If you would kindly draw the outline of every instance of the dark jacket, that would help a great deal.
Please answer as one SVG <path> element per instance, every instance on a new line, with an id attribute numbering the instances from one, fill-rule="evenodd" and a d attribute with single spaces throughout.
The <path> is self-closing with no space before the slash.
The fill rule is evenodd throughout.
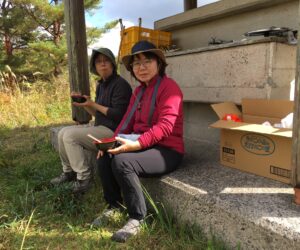
<path id="1" fill-rule="evenodd" d="M 105 126 L 109 128 L 114 131 L 117 127 L 126 111 L 127 107 L 129 103 L 132 92 L 131 86 L 129 84 L 126 80 L 117 74 L 113 74 L 113 75 L 109 77 L 106 81 L 100 80 L 96 89 L 96 95 L 95 102 L 101 105 L 108 107 L 107 116 L 96 110 L 95 121 L 95 127 L 100 125 Z"/>

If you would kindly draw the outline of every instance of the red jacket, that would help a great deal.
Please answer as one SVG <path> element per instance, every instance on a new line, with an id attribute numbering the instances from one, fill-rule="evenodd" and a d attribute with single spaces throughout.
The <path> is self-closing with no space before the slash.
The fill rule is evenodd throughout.
<path id="1" fill-rule="evenodd" d="M 175 81 L 165 76 L 161 79 L 161 82 L 157 92 L 155 107 L 152 119 L 152 126 L 149 127 L 148 122 L 148 117 L 150 110 L 151 99 L 155 84 L 156 84 L 157 78 L 153 79 L 147 87 L 133 116 L 127 127 L 120 133 L 127 134 L 133 133 L 141 135 L 138 140 L 143 148 L 147 148 L 156 144 L 174 149 L 180 153 L 184 154 L 183 133 L 183 95 L 179 87 Z M 130 103 L 125 114 L 115 132 L 115 136 L 118 134 L 135 101 L 136 97 L 143 87 L 143 83 L 136 88 L 130 100 Z"/>

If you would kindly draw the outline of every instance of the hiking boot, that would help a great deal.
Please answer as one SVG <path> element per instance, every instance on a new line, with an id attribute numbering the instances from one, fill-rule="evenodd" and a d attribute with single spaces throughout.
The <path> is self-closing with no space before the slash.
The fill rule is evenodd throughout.
<path id="1" fill-rule="evenodd" d="M 59 185 L 64 183 L 69 182 L 76 180 L 76 173 L 72 171 L 73 172 L 64 172 L 59 176 L 52 179 L 51 179 L 50 183 L 53 185 Z"/>
<path id="2" fill-rule="evenodd" d="M 110 220 L 112 220 L 114 216 L 119 210 L 120 209 L 115 208 L 111 208 L 109 209 L 105 209 L 102 214 L 98 217 L 91 223 L 91 227 L 100 227 L 108 224 Z"/>
<path id="3" fill-rule="evenodd" d="M 143 221 L 141 220 L 131 219 L 131 217 L 128 221 L 121 229 L 114 233 L 111 239 L 114 241 L 119 242 L 126 242 L 126 240 L 132 236 L 136 235 L 141 229 L 141 226 Z"/>
<path id="4" fill-rule="evenodd" d="M 84 193 L 90 188 L 91 184 L 91 179 L 89 178 L 90 179 L 80 180 L 77 179 L 74 183 L 72 192 L 75 194 Z"/>

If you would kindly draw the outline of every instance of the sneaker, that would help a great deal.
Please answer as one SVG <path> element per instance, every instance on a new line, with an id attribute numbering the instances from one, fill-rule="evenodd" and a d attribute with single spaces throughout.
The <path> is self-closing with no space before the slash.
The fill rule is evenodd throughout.
<path id="1" fill-rule="evenodd" d="M 91 227 L 100 227 L 106 225 L 111 221 L 118 210 L 117 208 L 111 208 L 109 209 L 105 209 L 102 214 L 98 217 L 91 223 Z"/>
<path id="2" fill-rule="evenodd" d="M 114 241 L 119 242 L 126 242 L 127 239 L 135 235 L 141 230 L 142 220 L 131 219 L 131 217 L 128 221 L 121 229 L 114 233 L 111 239 Z"/>
<path id="3" fill-rule="evenodd" d="M 52 179 L 51 179 L 50 183 L 53 185 L 58 185 L 68 182 L 74 181 L 76 178 L 76 173 L 72 171 L 73 172 L 64 172 L 59 176 Z"/>
<path id="4" fill-rule="evenodd" d="M 84 193 L 87 191 L 88 191 L 91 186 L 91 179 L 89 178 L 90 179 L 80 180 L 77 179 L 74 183 L 72 192 L 75 194 Z"/>

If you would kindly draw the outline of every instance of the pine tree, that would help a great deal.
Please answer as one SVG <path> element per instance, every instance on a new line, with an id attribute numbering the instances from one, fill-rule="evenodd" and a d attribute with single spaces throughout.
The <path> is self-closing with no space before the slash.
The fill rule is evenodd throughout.
<path id="1" fill-rule="evenodd" d="M 14 61 L 13 55 L 13 51 L 20 49 L 25 48 L 30 41 L 35 41 L 37 33 L 36 32 L 37 27 L 38 27 L 32 19 L 25 15 L 22 9 L 19 8 L 13 1 L 9 0 L 0 1 L 0 39 L 2 46 L 1 46 L 4 50 L 5 56 L 3 59 L 6 63 L 10 63 Z"/>
<path id="2" fill-rule="evenodd" d="M 1 1 L 0 26 L 1 41 L 5 50 L 6 54 L 3 64 L 10 64 L 14 71 L 18 73 L 22 73 L 28 75 L 29 73 L 40 72 L 46 76 L 50 74 L 56 76 L 60 74 L 62 68 L 67 64 L 67 52 L 64 25 L 64 17 L 63 2 L 60 0 L 5 0 Z M 88 44 L 93 42 L 105 32 L 116 25 L 117 21 L 113 21 L 102 28 L 91 28 L 87 29 Z M 101 0 L 84 0 L 85 10 L 91 13 L 100 8 Z"/>

